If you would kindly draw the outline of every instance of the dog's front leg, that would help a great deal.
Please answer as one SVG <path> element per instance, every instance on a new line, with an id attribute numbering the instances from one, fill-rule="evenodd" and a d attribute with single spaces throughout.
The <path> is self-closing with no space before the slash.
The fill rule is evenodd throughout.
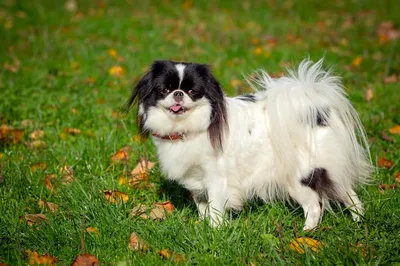
<path id="1" fill-rule="evenodd" d="M 208 184 L 208 207 L 207 211 L 209 215 L 210 220 L 210 224 L 214 227 L 216 227 L 224 223 L 225 210 L 228 200 L 226 188 L 224 182 L 219 178 L 212 180 Z"/>

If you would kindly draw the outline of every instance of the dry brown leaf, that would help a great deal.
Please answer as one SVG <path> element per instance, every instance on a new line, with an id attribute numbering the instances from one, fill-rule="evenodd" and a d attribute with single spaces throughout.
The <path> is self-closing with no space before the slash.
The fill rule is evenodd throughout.
<path id="1" fill-rule="evenodd" d="M 122 201 L 123 203 L 127 203 L 129 199 L 129 196 L 126 194 L 122 192 L 114 190 L 105 190 L 103 192 L 107 200 L 111 203 L 119 203 Z"/>
<path id="2" fill-rule="evenodd" d="M 100 264 L 98 260 L 94 255 L 89 254 L 86 254 L 82 255 L 78 255 L 74 261 L 72 262 L 71 266 L 99 266 Z"/>
<path id="3" fill-rule="evenodd" d="M 56 204 L 49 202 L 41 200 L 39 200 L 38 203 L 39 207 L 44 208 L 46 208 L 50 210 L 50 212 L 56 212 L 59 208 L 60 207 Z"/>
<path id="4" fill-rule="evenodd" d="M 47 168 L 47 164 L 44 162 L 40 162 L 38 163 L 37 163 L 33 165 L 30 167 L 32 172 L 35 172 L 39 170 L 43 171 Z"/>
<path id="5" fill-rule="evenodd" d="M 400 125 L 397 125 L 389 129 L 389 132 L 392 134 L 400 134 Z"/>
<path id="6" fill-rule="evenodd" d="M 391 76 L 388 76 L 384 78 L 384 82 L 385 84 L 394 83 L 398 81 L 398 78 L 396 74 L 392 74 Z"/>
<path id="7" fill-rule="evenodd" d="M 11 143 L 16 144 L 21 141 L 25 133 L 23 129 L 16 129 L 8 125 L 3 124 L 1 125 L 0 126 L 0 144 L 7 144 Z"/>
<path id="8" fill-rule="evenodd" d="M 35 224 L 43 222 L 47 220 L 47 217 L 43 214 L 26 214 L 25 216 L 25 220 L 26 220 L 29 226 L 33 226 Z"/>
<path id="9" fill-rule="evenodd" d="M 112 66 L 109 70 L 109 75 L 112 76 L 117 77 L 121 77 L 125 74 L 125 70 L 120 66 L 116 65 L 118 66 Z"/>
<path id="10" fill-rule="evenodd" d="M 87 227 L 86 230 L 86 232 L 93 234 L 98 235 L 100 234 L 99 229 L 95 227 Z"/>
<path id="11" fill-rule="evenodd" d="M 166 217 L 166 210 L 161 206 L 156 206 L 151 210 L 149 215 L 151 219 L 156 220 L 164 220 Z"/>
<path id="12" fill-rule="evenodd" d="M 366 101 L 370 101 L 372 100 L 374 95 L 373 90 L 372 88 L 368 88 L 366 91 L 365 96 Z"/>
<path id="13" fill-rule="evenodd" d="M 400 183 L 400 172 L 396 172 L 394 175 L 395 177 L 395 181 Z"/>
<path id="14" fill-rule="evenodd" d="M 392 184 L 380 184 L 378 187 L 381 193 L 383 194 L 385 190 L 389 190 L 396 189 L 398 188 L 398 184 L 396 183 Z"/>
<path id="15" fill-rule="evenodd" d="M 62 167 L 59 168 L 59 172 L 61 175 L 61 179 L 63 184 L 70 184 L 75 178 L 72 167 L 71 167 L 67 164 Z"/>
<path id="16" fill-rule="evenodd" d="M 64 131 L 69 134 L 71 135 L 75 135 L 73 136 L 80 134 L 81 132 L 81 130 L 76 128 L 65 128 Z"/>
<path id="17" fill-rule="evenodd" d="M 134 141 L 134 142 L 139 143 L 140 143 L 146 140 L 146 138 L 141 135 L 137 134 L 133 137 Z"/>
<path id="18" fill-rule="evenodd" d="M 394 164 L 394 162 L 390 160 L 388 160 L 382 157 L 379 157 L 378 162 L 378 166 L 384 168 L 390 169 Z"/>
<path id="19" fill-rule="evenodd" d="M 39 129 L 35 130 L 32 132 L 31 133 L 29 136 L 29 138 L 33 140 L 40 139 L 44 137 L 45 133 L 43 130 L 37 130 Z"/>
<path id="20" fill-rule="evenodd" d="M 28 146 L 28 147 L 32 149 L 41 149 L 46 148 L 47 144 L 42 140 L 34 140 L 26 145 Z"/>
<path id="21" fill-rule="evenodd" d="M 138 250 L 142 251 L 150 249 L 149 248 L 148 244 L 146 244 L 143 240 L 139 238 L 135 232 L 132 232 L 132 233 L 129 240 L 128 248 L 132 250 L 138 251 Z"/>
<path id="22" fill-rule="evenodd" d="M 57 263 L 57 259 L 53 256 L 47 254 L 41 255 L 39 255 L 37 251 L 35 251 L 27 250 L 26 252 L 29 259 L 29 265 L 54 265 Z"/>
<path id="23" fill-rule="evenodd" d="M 53 192 L 54 190 L 54 186 L 53 188 L 52 181 L 50 181 L 56 177 L 56 175 L 54 174 L 49 174 L 51 175 L 46 175 L 45 180 L 45 184 L 46 188 L 50 190 L 50 192 Z"/>
<path id="24" fill-rule="evenodd" d="M 377 30 L 377 32 L 380 44 L 384 44 L 392 40 L 395 40 L 400 39 L 400 30 L 395 28 L 393 22 L 389 21 L 382 21 Z"/>
<path id="25" fill-rule="evenodd" d="M 174 205 L 169 201 L 164 201 L 166 202 L 157 203 L 153 203 L 157 206 L 159 206 L 166 210 L 168 213 L 172 213 L 174 210 Z"/>
<path id="26" fill-rule="evenodd" d="M 300 237 L 295 239 L 294 239 L 290 242 L 289 247 L 300 254 L 304 254 L 305 250 L 305 248 L 310 249 L 315 252 L 318 252 L 319 249 L 322 248 L 322 244 L 317 240 L 311 238 L 305 237 Z"/>
<path id="27" fill-rule="evenodd" d="M 148 171 L 152 169 L 154 167 L 155 163 L 152 162 L 144 159 L 141 159 L 133 170 L 132 169 L 131 176 L 135 177 L 133 176 L 144 175 L 142 174 L 148 175 Z"/>
<path id="28" fill-rule="evenodd" d="M 147 214 L 148 207 L 146 205 L 142 204 L 138 204 L 131 210 L 130 215 L 133 216 L 138 216 L 144 219 L 148 219 L 150 217 Z"/>

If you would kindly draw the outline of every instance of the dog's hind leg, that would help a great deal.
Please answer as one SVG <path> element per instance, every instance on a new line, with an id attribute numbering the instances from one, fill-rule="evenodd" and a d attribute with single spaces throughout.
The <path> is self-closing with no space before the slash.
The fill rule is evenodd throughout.
<path id="1" fill-rule="evenodd" d="M 364 212 L 362 204 L 356 193 L 353 189 L 350 189 L 346 191 L 346 195 L 341 196 L 341 200 L 346 207 L 347 208 L 351 211 L 351 213 L 353 220 L 357 222 L 360 221 L 360 216 L 362 216 Z"/>
<path id="2" fill-rule="evenodd" d="M 306 220 L 303 229 L 305 231 L 313 229 L 318 226 L 321 218 L 322 212 L 319 200 L 319 195 L 315 191 L 308 187 L 304 186 L 299 183 L 293 184 L 293 186 L 289 187 L 289 195 L 301 205 L 303 209 Z"/>

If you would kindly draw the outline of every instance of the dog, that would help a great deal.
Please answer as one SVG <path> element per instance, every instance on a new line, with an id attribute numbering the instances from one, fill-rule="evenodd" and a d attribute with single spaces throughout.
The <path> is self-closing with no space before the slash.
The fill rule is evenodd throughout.
<path id="1" fill-rule="evenodd" d="M 161 170 L 170 180 L 175 180 L 191 192 L 201 218 L 207 218 L 213 227 L 224 223 L 226 210 L 241 210 L 248 199 L 259 198 L 267 202 L 275 199 L 293 200 L 302 206 L 305 218 L 303 230 L 311 230 L 317 227 L 322 217 L 324 209 L 331 209 L 330 202 L 342 204 L 351 211 L 353 220 L 358 221 L 363 214 L 363 206 L 354 189 L 357 184 L 368 182 L 371 170 L 370 158 L 365 132 L 357 113 L 346 96 L 340 79 L 322 68 L 323 59 L 315 63 L 304 59 L 296 70 L 288 70 L 286 77 L 273 78 L 264 71 L 259 71 L 247 79 L 254 92 L 234 97 L 227 97 L 208 66 L 203 64 L 168 61 L 155 61 L 137 84 L 125 106 L 127 110 L 137 103 L 138 107 L 138 122 L 141 133 L 151 134 L 157 150 Z"/>

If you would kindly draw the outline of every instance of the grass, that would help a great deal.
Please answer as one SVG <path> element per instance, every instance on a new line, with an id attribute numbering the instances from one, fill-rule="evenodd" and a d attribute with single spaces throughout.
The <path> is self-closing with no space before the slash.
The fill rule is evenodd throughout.
<path id="1" fill-rule="evenodd" d="M 400 74 L 399 41 L 378 36 L 377 30 L 383 21 L 393 21 L 395 29 L 400 26 L 399 1 L 285 1 L 221 1 L 217 4 L 212 1 L 80 1 L 76 12 L 64 11 L 64 1 L 6 1 L 0 3 L 0 64 L 0 123 L 24 129 L 25 135 L 19 144 L 3 144 L 0 149 L 0 261 L 12 265 L 28 264 L 27 250 L 55 256 L 60 264 L 68 266 L 81 251 L 82 228 L 97 227 L 100 234 L 84 234 L 85 252 L 96 256 L 103 265 L 143 265 L 176 264 L 173 259 L 164 259 L 158 254 L 159 250 L 166 249 L 185 256 L 187 264 L 210 265 L 251 265 L 332 264 L 336 265 L 369 264 L 393 265 L 400 262 L 398 244 L 400 240 L 400 197 L 398 189 L 379 191 L 378 184 L 394 184 L 394 174 L 400 170 L 400 136 L 388 133 L 388 129 L 400 123 L 399 82 L 384 82 L 386 77 Z M 136 189 L 118 183 L 120 175 L 126 176 L 145 151 L 150 161 L 156 161 L 155 150 L 150 140 L 139 142 L 134 140 L 137 130 L 133 111 L 125 118 L 115 114 L 128 97 L 132 86 L 154 59 L 170 59 L 209 63 L 229 96 L 248 91 L 241 76 L 261 67 L 275 74 L 309 56 L 314 61 L 324 56 L 326 67 L 333 67 L 341 77 L 369 135 L 373 163 L 377 166 L 378 158 L 386 158 L 394 163 L 390 169 L 378 168 L 372 177 L 372 185 L 357 188 L 366 209 L 365 217 L 361 223 L 353 223 L 347 210 L 335 209 L 335 213 L 325 213 L 321 226 L 327 230 L 305 233 L 300 230 L 304 221 L 301 209 L 279 201 L 267 205 L 251 203 L 226 226 L 215 230 L 198 221 L 196 210 L 187 192 L 175 184 L 168 183 L 155 166 L 151 172 L 152 187 Z M 153 221 L 130 216 L 130 210 L 138 204 L 148 204 L 171 200 L 177 209 L 163 221 Z M 318 253 L 307 249 L 303 255 L 289 248 L 290 240 L 306 235 L 323 243 L 323 247 Z M 110 165 L 110 156 L 127 144 L 133 148 L 128 164 Z M 131 232 L 136 233 L 151 246 L 150 250 L 134 252 L 127 247 Z M 36 149 L 29 147 L 29 134 L 36 129 L 43 129 L 46 148 Z M 112 204 L 105 199 L 102 190 L 117 190 L 130 196 L 126 203 Z M 59 169 L 67 164 L 72 167 L 75 178 L 69 185 L 63 185 Z M 24 218 L 26 214 L 46 214 L 47 221 L 29 226 Z M 59 205 L 55 213 L 38 205 L 39 199 Z M 45 176 L 55 173 L 53 194 L 45 185 Z M 118 78 L 108 73 L 113 66 L 121 66 L 125 74 Z M 82 132 L 74 136 L 66 133 L 64 128 L 77 128 Z M 40 162 L 46 163 L 46 169 L 33 171 L 32 166 Z M 373 98 L 367 102 L 364 94 L 372 88 Z M 393 141 L 381 138 L 384 131 Z M 117 52 L 117 56 L 108 54 L 111 48 Z"/>

